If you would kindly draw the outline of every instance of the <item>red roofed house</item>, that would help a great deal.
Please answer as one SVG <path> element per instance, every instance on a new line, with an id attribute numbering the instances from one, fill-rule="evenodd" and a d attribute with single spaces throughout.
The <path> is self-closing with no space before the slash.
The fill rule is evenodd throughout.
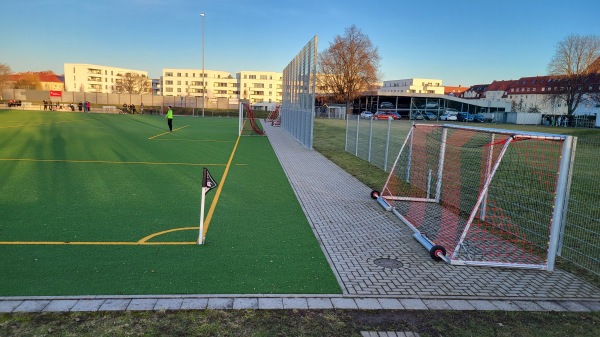
<path id="1" fill-rule="evenodd" d="M 458 86 L 445 86 L 444 89 L 444 94 L 449 96 L 460 97 L 462 93 L 469 89 L 469 87 L 463 87 L 460 85 Z"/>
<path id="2" fill-rule="evenodd" d="M 51 71 L 43 71 L 39 72 L 33 72 L 15 73 L 10 75 L 8 82 L 12 82 L 12 86 L 17 85 L 21 81 L 30 83 L 33 87 L 27 87 L 21 89 L 32 89 L 54 91 L 64 91 L 64 82 L 60 80 L 58 76 Z"/>

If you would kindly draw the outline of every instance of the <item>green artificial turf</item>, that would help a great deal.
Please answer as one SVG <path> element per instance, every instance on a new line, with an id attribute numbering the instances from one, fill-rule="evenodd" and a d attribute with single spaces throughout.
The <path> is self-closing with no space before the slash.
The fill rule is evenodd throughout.
<path id="1" fill-rule="evenodd" d="M 166 122 L 161 116 L 141 116 L 20 111 L 0 111 L 0 242 L 0 295 L 189 294 L 304 293 L 340 293 L 340 289 L 266 136 L 241 137 L 237 143 L 237 118 L 211 118 L 175 117 L 174 132 L 168 133 Z M 204 245 L 186 244 L 197 241 L 202 171 L 205 166 L 221 186 L 207 194 L 206 215 L 215 199 L 215 206 Z M 151 238 L 147 242 L 161 245 L 135 244 L 147 236 L 175 229 L 182 229 Z"/>

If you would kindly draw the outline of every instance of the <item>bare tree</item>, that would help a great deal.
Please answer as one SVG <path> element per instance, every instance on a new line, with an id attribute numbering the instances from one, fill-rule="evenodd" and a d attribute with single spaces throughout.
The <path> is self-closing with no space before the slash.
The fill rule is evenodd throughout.
<path id="1" fill-rule="evenodd" d="M 320 74 L 319 79 L 319 87 L 329 93 L 334 101 L 342 102 L 346 102 L 346 110 L 349 111 L 350 103 L 363 92 L 372 89 L 372 86 L 378 82 L 380 77 L 378 72 L 380 59 L 378 49 L 374 47 L 370 39 L 365 35 L 354 25 L 345 29 L 345 36 L 336 36 L 328 49 L 319 54 L 318 70 Z"/>
<path id="2" fill-rule="evenodd" d="M 565 103 L 567 107 L 568 115 L 572 115 L 579 105 L 585 98 L 586 94 L 590 93 L 589 85 L 592 78 L 593 74 L 597 72 L 600 66 L 600 62 L 597 61 L 600 56 L 600 36 L 594 35 L 570 35 L 557 44 L 556 51 L 548 66 L 549 72 L 555 82 L 553 86 L 557 88 L 549 94 L 548 99 L 552 105 L 557 105 L 560 103 Z"/>
<path id="3" fill-rule="evenodd" d="M 125 73 L 118 82 L 116 90 L 120 93 L 124 93 L 137 94 L 146 93 L 150 87 L 149 79 L 146 77 L 139 74 L 133 73 Z"/>
<path id="4" fill-rule="evenodd" d="M 0 89 L 1 89 L 8 86 L 9 77 L 12 72 L 11 68 L 7 65 L 6 64 L 0 63 Z"/>

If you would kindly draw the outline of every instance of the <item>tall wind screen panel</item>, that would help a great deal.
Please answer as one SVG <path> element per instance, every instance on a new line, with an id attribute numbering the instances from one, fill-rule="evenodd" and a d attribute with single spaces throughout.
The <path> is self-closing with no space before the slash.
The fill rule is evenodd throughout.
<path id="1" fill-rule="evenodd" d="M 318 37 L 314 36 L 302 49 L 287 66 L 283 72 L 283 85 L 281 115 L 281 127 L 294 137 L 307 148 L 312 149 L 313 139 L 313 129 L 315 102 L 316 80 L 316 70 Z"/>

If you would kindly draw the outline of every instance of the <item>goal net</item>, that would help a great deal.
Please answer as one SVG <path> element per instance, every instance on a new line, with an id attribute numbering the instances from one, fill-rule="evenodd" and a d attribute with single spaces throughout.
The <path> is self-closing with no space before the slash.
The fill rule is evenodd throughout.
<path id="1" fill-rule="evenodd" d="M 276 109 L 269 113 L 269 114 L 265 121 L 273 126 L 280 126 L 281 124 L 281 118 L 280 111 L 281 105 L 277 105 L 276 108 Z"/>
<path id="2" fill-rule="evenodd" d="M 252 107 L 249 103 L 241 103 L 239 109 L 239 135 L 266 135 L 260 123 L 258 118 L 255 117 Z"/>
<path id="3" fill-rule="evenodd" d="M 553 270 L 560 231 L 566 205 L 575 140 L 569 136 L 451 125 L 416 124 L 411 128 L 382 190 L 372 192 L 371 196 L 387 209 L 392 211 L 415 232 L 414 236 L 430 253 L 433 258 L 452 264 L 496 266 Z"/>

